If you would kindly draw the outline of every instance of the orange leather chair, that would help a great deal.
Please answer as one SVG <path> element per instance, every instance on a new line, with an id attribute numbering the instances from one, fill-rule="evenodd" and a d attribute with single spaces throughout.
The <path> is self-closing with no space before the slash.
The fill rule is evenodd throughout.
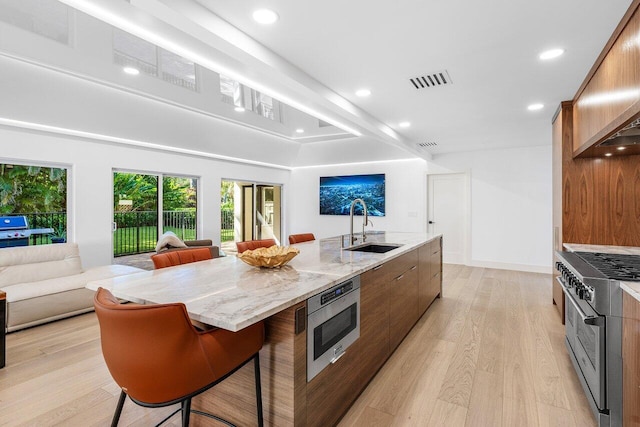
<path id="1" fill-rule="evenodd" d="M 304 233 L 300 234 L 295 234 L 289 235 L 289 244 L 293 244 L 315 240 L 315 237 L 313 233 Z"/>
<path id="2" fill-rule="evenodd" d="M 102 351 L 107 366 L 114 380 L 122 390 L 111 425 L 117 426 L 127 395 L 136 404 L 146 407 L 161 407 L 181 403 L 181 407 L 164 420 L 182 410 L 182 426 L 188 426 L 191 410 L 191 399 L 222 381 L 250 361 L 254 360 L 258 426 L 263 425 L 260 377 L 259 352 L 264 343 L 264 324 L 260 322 L 235 333 L 222 329 L 199 333 L 191 324 L 184 304 L 180 303 L 151 305 L 121 304 L 107 289 L 99 288 L 94 297 L 94 305 L 100 327 Z M 216 416 L 198 411 L 193 412 L 221 421 Z"/>
<path id="3" fill-rule="evenodd" d="M 157 269 L 195 262 L 212 259 L 212 255 L 209 248 L 195 248 L 193 249 L 187 249 L 179 251 L 173 251 L 152 255 L 151 258 L 154 264 L 155 269 Z"/>
<path id="4" fill-rule="evenodd" d="M 236 242 L 237 250 L 238 253 L 242 253 L 247 250 L 253 250 L 262 247 L 270 247 L 277 244 L 276 243 L 275 239 L 265 239 L 261 240 L 252 240 L 248 241 Z"/>

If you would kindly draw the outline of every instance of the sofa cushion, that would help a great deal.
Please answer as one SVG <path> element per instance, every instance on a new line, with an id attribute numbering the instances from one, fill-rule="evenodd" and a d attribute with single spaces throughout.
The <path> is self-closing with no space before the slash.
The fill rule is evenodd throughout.
<path id="1" fill-rule="evenodd" d="M 156 253 L 160 252 L 163 248 L 167 247 L 180 248 L 185 248 L 188 246 L 171 231 L 167 231 L 160 237 L 157 243 L 156 248 Z"/>
<path id="2" fill-rule="evenodd" d="M 8 304 L 19 301 L 68 291 L 76 289 L 85 288 L 86 284 L 91 281 L 146 271 L 138 268 L 122 265 L 108 265 L 89 269 L 84 273 L 68 276 L 38 281 L 19 283 L 8 286 L 3 286 L 2 290 L 6 292 Z"/>
<path id="3" fill-rule="evenodd" d="M 73 243 L 58 244 L 18 247 L 0 249 L 0 287 L 4 288 L 18 283 L 40 281 L 83 273 L 77 244 Z"/>

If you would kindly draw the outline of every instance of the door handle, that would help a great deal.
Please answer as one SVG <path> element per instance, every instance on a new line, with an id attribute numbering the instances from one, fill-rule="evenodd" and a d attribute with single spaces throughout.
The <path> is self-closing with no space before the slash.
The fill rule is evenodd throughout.
<path id="1" fill-rule="evenodd" d="M 429 219 L 428 224 L 434 224 L 435 222 L 430 220 Z"/>

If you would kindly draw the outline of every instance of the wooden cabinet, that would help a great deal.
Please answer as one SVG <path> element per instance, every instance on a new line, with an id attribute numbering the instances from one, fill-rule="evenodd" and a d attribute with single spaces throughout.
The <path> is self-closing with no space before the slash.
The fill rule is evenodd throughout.
<path id="1" fill-rule="evenodd" d="M 361 370 L 364 384 L 376 373 L 388 357 L 390 352 L 389 341 L 389 305 L 386 293 L 387 283 L 391 278 L 392 270 L 390 263 L 386 263 L 366 272 L 361 275 L 360 338 L 362 345 Z"/>
<path id="2" fill-rule="evenodd" d="M 322 426 L 335 425 L 368 383 L 411 329 L 424 311 L 419 311 L 419 287 L 422 282 L 432 301 L 441 288 L 441 239 L 437 239 L 419 248 L 361 274 L 360 281 L 360 338 L 346 350 L 346 354 L 335 363 L 326 368 L 306 385 L 306 418 L 308 426 Z M 421 265 L 419 261 L 420 254 L 424 258 Z"/>
<path id="3" fill-rule="evenodd" d="M 411 329 L 419 317 L 418 310 L 418 301 L 417 264 L 410 269 L 397 277 L 389 284 L 391 288 L 389 294 L 391 299 L 390 306 L 390 323 L 389 327 L 390 335 L 390 347 L 393 351 L 400 343 Z"/>
<path id="4" fill-rule="evenodd" d="M 567 146 L 567 156 L 571 157 L 572 117 L 572 102 L 563 102 L 555 115 L 552 126 L 552 189 L 553 211 L 552 215 L 553 229 L 552 258 L 555 264 L 556 259 L 553 252 L 563 250 L 563 211 L 562 207 L 563 203 L 563 147 Z M 552 302 L 558 310 L 562 324 L 564 324 L 565 314 L 564 295 L 561 287 L 556 278 L 558 273 L 554 268 L 552 276 Z"/>
<path id="5" fill-rule="evenodd" d="M 391 352 L 396 348 L 419 318 L 418 303 L 418 250 L 413 251 L 398 258 L 394 263 L 394 277 L 388 282 L 389 314 L 390 320 L 389 324 L 390 344 Z"/>
<path id="6" fill-rule="evenodd" d="M 637 43 L 637 38 L 640 31 L 640 14 L 637 9 L 640 3 L 634 1 L 606 45 L 578 92 L 574 101 L 573 118 L 574 124 L 573 155 L 604 155 L 597 150 L 594 146 L 637 117 L 640 111 L 640 69 L 637 65 L 640 61 L 640 49 Z M 625 152 L 635 151 L 632 145 Z"/>
<path id="7" fill-rule="evenodd" d="M 623 331 L 622 346 L 623 374 L 623 425 L 626 427 L 636 426 L 640 425 L 640 303 L 626 292 L 623 292 Z"/>
<path id="8" fill-rule="evenodd" d="M 441 286 L 442 262 L 441 237 L 421 246 L 418 251 L 419 276 L 418 283 L 418 297 L 419 315 L 422 315 L 436 298 L 441 295 Z"/>
<path id="9" fill-rule="evenodd" d="M 338 421 L 356 399 L 362 388 L 362 384 L 359 367 L 363 351 L 361 345 L 364 341 L 359 339 L 347 349 L 343 357 L 328 366 L 311 381 L 307 385 L 307 426 L 329 426 L 336 425 Z"/>

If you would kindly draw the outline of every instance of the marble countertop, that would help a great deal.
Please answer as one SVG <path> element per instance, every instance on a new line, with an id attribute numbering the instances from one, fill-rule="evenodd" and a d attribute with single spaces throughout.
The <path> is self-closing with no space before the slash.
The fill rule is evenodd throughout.
<path id="1" fill-rule="evenodd" d="M 594 252 L 615 254 L 630 255 L 640 255 L 640 248 L 638 247 L 621 246 L 599 245 L 578 244 L 570 243 L 564 243 L 563 246 L 568 250 L 572 252 Z"/>
<path id="2" fill-rule="evenodd" d="M 280 269 L 263 269 L 249 266 L 234 256 L 224 257 L 195 263 L 90 282 L 86 287 L 95 291 L 100 287 L 108 289 L 116 296 L 122 299 L 142 304 L 184 302 L 191 318 L 201 322 L 229 330 L 236 331 L 266 318 L 348 279 L 408 252 L 440 236 L 424 233 L 385 232 L 368 235 L 367 242 L 395 243 L 403 246 L 383 254 L 341 250 L 340 237 L 324 239 L 292 245 L 300 249 L 300 254 Z"/>
<path id="3" fill-rule="evenodd" d="M 623 290 L 640 302 L 640 282 L 621 282 L 620 285 L 621 289 Z"/>

